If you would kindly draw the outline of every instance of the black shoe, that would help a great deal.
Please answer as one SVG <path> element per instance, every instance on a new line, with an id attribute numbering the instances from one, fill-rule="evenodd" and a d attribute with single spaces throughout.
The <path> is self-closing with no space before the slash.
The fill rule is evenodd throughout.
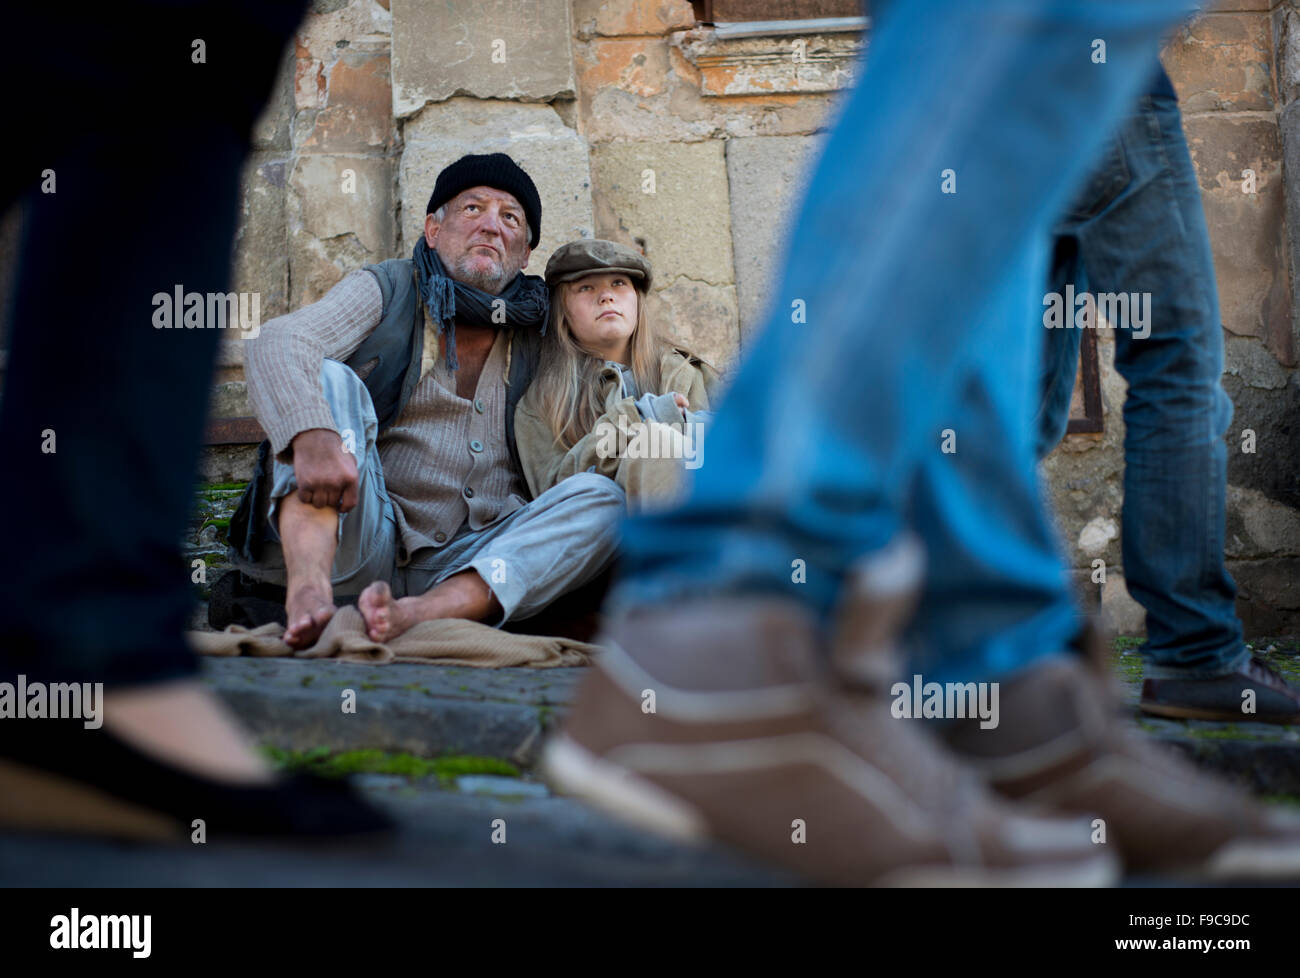
<path id="1" fill-rule="evenodd" d="M 102 729 L 86 729 L 81 720 L 0 720 L 0 829 L 8 828 L 181 841 L 191 838 L 200 819 L 207 842 L 242 837 L 317 839 L 351 837 L 388 831 L 395 827 L 391 819 L 359 796 L 348 782 L 297 773 L 267 785 L 240 785 L 211 780 L 191 774 L 146 755 Z"/>
<path id="2" fill-rule="evenodd" d="M 1145 679 L 1139 705 L 1142 712 L 1163 717 L 1239 722 L 1248 721 L 1288 724 L 1300 722 L 1300 692 L 1260 659 L 1251 657 L 1236 671 L 1219 677 L 1179 679 Z M 1254 692 L 1253 697 L 1245 696 L 1247 689 Z"/>

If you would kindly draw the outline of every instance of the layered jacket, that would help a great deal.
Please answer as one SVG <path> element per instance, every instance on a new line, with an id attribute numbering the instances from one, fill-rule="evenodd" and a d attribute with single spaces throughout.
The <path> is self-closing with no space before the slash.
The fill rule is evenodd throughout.
<path id="1" fill-rule="evenodd" d="M 540 385 L 531 385 L 520 401 L 515 414 L 514 431 L 520 462 L 531 493 L 534 498 L 571 475 L 592 470 L 615 480 L 627 490 L 628 484 L 619 471 L 630 461 L 599 450 L 600 441 L 609 424 L 618 431 L 645 420 L 637 406 L 637 397 L 626 394 L 620 369 L 607 364 L 601 371 L 597 381 L 602 387 L 604 411 L 591 430 L 567 451 L 556 439 L 540 408 Z M 664 395 L 679 393 L 686 397 L 692 412 L 707 410 L 720 393 L 721 384 L 718 373 L 705 362 L 679 349 L 670 349 L 661 359 L 662 391 L 640 393 Z"/>

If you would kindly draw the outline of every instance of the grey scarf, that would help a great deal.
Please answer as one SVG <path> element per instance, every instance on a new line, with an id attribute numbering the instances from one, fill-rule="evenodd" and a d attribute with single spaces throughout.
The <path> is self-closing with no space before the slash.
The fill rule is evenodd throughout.
<path id="1" fill-rule="evenodd" d="M 421 237 L 415 247 L 413 255 L 421 298 L 446 339 L 446 357 L 448 369 L 458 370 L 454 328 L 456 318 L 468 325 L 512 329 L 518 328 L 535 329 L 540 334 L 545 334 L 549 305 L 548 290 L 542 278 L 518 273 L 498 296 L 449 277 L 438 253 Z M 493 315 L 498 300 L 504 300 L 504 322 L 500 314 Z"/>

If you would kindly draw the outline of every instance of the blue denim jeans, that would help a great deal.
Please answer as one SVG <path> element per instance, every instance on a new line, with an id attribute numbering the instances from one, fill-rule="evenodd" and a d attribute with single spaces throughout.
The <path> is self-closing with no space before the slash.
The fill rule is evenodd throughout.
<path id="1" fill-rule="evenodd" d="M 1056 257 L 1048 290 L 1063 293 L 1068 282 L 1076 291 L 1150 293 L 1150 322 L 1114 328 L 1116 367 L 1129 384 L 1124 410 L 1126 430 L 1122 547 L 1124 571 L 1130 593 L 1147 610 L 1147 674 L 1158 677 L 1210 676 L 1234 669 L 1248 656 L 1234 608 L 1235 586 L 1223 563 L 1227 448 L 1223 437 L 1232 418 L 1232 405 L 1221 385 L 1223 343 L 1214 270 L 1197 177 L 1185 141 L 1177 101 L 1147 94 L 1104 151 L 1101 163 L 1056 229 Z M 1064 434 L 1080 348 L 1081 329 L 1048 329 L 1043 398 L 1039 416 L 1040 456 L 1051 450 Z"/>
<path id="2" fill-rule="evenodd" d="M 829 619 L 853 565 L 909 528 L 923 539 L 930 556 L 924 603 L 913 627 L 915 662 L 934 681 L 979 680 L 1011 672 L 1063 650 L 1079 624 L 1036 473 L 1033 419 L 1042 343 L 1041 278 L 1050 229 L 1121 116 L 1153 72 L 1160 32 L 1193 9 L 1185 0 L 934 0 L 879 6 L 865 64 L 811 178 L 762 334 L 745 359 L 710 428 L 706 457 L 680 507 L 634 520 L 625 528 L 624 575 L 612 597 L 615 607 L 727 592 L 781 592 Z M 1091 59 L 1103 39 L 1106 63 Z"/>

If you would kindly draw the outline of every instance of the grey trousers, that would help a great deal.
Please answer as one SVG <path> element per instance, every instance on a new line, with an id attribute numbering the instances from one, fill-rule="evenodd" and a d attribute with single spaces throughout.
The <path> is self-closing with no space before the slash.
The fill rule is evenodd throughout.
<path id="1" fill-rule="evenodd" d="M 373 581 L 388 580 L 396 597 L 421 594 L 455 574 L 471 569 L 478 573 L 499 601 L 504 613 L 496 625 L 537 614 L 558 597 L 594 579 L 611 563 L 617 548 L 619 523 L 626 511 L 625 493 L 614 481 L 594 473 L 578 473 L 487 527 L 474 531 L 466 523 L 444 547 L 416 549 L 405 566 L 397 566 L 397 526 L 392 502 L 386 490 L 376 441 L 378 426 L 370 395 L 356 373 L 339 362 L 327 359 L 321 367 L 322 388 L 346 448 L 355 446 L 358 463 L 359 489 L 357 507 L 339 518 L 338 543 L 330 578 L 336 597 L 356 596 Z M 267 542 L 257 564 L 239 566 L 246 575 L 268 583 L 286 584 L 285 567 L 278 532 L 279 502 L 298 488 L 292 464 L 274 462 Z"/>

